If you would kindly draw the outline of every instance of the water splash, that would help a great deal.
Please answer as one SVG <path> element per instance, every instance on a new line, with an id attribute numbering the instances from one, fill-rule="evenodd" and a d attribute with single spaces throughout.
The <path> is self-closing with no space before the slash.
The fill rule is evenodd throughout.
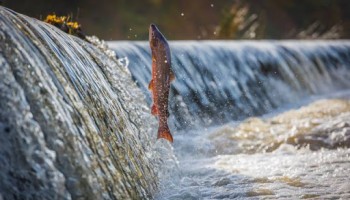
<path id="1" fill-rule="evenodd" d="M 350 150 L 349 152 L 350 136 L 349 125 L 350 113 L 349 100 L 331 99 L 333 100 L 321 100 L 298 109 L 267 117 L 247 119 L 243 122 L 193 131 L 182 131 L 175 136 L 174 151 L 178 158 L 179 169 L 173 172 L 171 179 L 167 179 L 164 184 L 169 186 L 156 195 L 156 199 L 223 199 L 246 198 L 284 198 L 288 199 L 296 197 L 303 198 L 350 198 L 349 182 Z"/>
<path id="2" fill-rule="evenodd" d="M 325 148 L 329 149 L 346 148 L 350 148 L 350 102 L 346 100 L 333 99 L 331 100 L 320 100 L 315 102 L 310 105 L 295 110 L 291 110 L 283 113 L 272 118 L 263 119 L 259 118 L 250 118 L 246 120 L 238 125 L 226 125 L 221 127 L 210 133 L 210 140 L 216 147 L 211 147 L 217 151 L 211 155 L 228 154 L 237 154 L 241 153 L 252 154 L 260 152 L 271 152 L 282 149 L 289 145 L 294 146 L 298 149 L 305 148 L 315 151 Z"/>
<path id="3" fill-rule="evenodd" d="M 177 78 L 172 86 L 172 96 L 170 103 L 172 129 L 177 130 L 174 136 L 174 151 L 177 158 L 175 168 L 168 168 L 167 173 L 161 175 L 161 190 L 154 198 L 159 199 L 224 199 L 247 198 L 255 199 L 298 198 L 348 198 L 350 193 L 348 185 L 350 157 L 349 150 L 350 134 L 348 125 L 350 117 L 349 101 L 336 99 L 319 101 L 307 106 L 310 102 L 328 97 L 341 98 L 336 91 L 347 90 L 344 94 L 348 99 L 350 82 L 350 41 L 287 41 L 281 42 L 267 41 L 255 42 L 203 41 L 171 42 L 173 68 Z M 151 59 L 148 44 L 144 42 L 127 43 L 123 42 L 111 42 L 110 45 L 116 49 L 117 56 L 126 56 L 130 59 L 129 68 L 134 79 L 147 97 L 148 103 L 151 101 L 147 87 L 150 77 Z M 287 109 L 299 110 L 286 112 Z"/>
<path id="4" fill-rule="evenodd" d="M 301 198 L 348 198 L 350 193 L 348 186 L 349 162 L 347 114 L 340 115 L 339 123 L 331 124 L 324 118 L 325 126 L 314 126 L 327 130 L 313 135 L 306 131 L 293 133 L 290 138 L 309 136 L 316 140 L 322 135 L 321 145 L 312 150 L 309 140 L 303 143 L 289 143 L 279 137 L 289 135 L 287 131 L 282 131 L 270 140 L 264 140 L 270 133 L 256 137 L 255 133 L 242 133 L 254 139 L 255 143 L 240 142 L 236 151 L 232 145 L 223 150 L 214 146 L 218 138 L 229 137 L 237 133 L 233 130 L 215 137 L 224 127 L 214 128 L 210 126 L 265 113 L 286 104 L 297 101 L 314 94 L 322 94 L 349 86 L 349 41 L 287 42 L 172 42 L 174 70 L 177 76 L 173 89 L 171 109 L 173 128 L 201 126 L 198 131 L 184 131 L 175 133 L 174 148 L 164 141 L 154 143 L 156 122 L 144 100 L 143 96 L 130 77 L 130 72 L 150 102 L 149 93 L 146 89 L 150 78 L 150 56 L 147 42 L 114 43 L 117 56 L 127 56 L 130 63 L 111 58 L 115 53 L 101 51 L 105 45 L 98 47 L 66 34 L 44 23 L 0 7 L 0 158 L 0 198 L 71 199 L 121 199 L 152 198 L 158 187 L 161 191 L 155 197 L 161 199 L 212 199 L 257 197 L 292 198 L 297 194 Z M 271 142 L 280 144 L 269 150 Z M 264 120 L 255 120 L 264 127 Z M 271 121 L 269 125 L 273 126 L 275 122 Z M 302 126 L 309 123 L 300 122 Z M 220 141 L 218 145 L 226 145 Z"/>

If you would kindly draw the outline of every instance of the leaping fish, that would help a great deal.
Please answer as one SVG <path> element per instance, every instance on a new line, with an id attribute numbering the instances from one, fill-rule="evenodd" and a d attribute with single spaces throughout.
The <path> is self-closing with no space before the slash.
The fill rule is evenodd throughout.
<path id="1" fill-rule="evenodd" d="M 149 84 L 149 90 L 151 91 L 153 98 L 153 103 L 151 111 L 153 115 L 158 116 L 159 122 L 158 135 L 158 139 L 163 138 L 173 143 L 173 138 L 168 125 L 167 121 L 169 116 L 168 105 L 168 100 L 170 87 L 170 83 L 175 77 L 173 72 L 171 68 L 171 62 L 170 51 L 168 43 L 166 39 L 156 26 L 157 25 L 151 24 L 149 30 L 149 38 L 150 46 L 152 53 L 152 79 Z"/>

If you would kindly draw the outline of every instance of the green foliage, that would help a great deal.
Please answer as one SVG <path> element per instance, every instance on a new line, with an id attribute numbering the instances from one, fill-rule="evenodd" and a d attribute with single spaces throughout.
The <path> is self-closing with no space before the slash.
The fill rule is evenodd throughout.
<path id="1" fill-rule="evenodd" d="M 3 0 L 3 5 L 22 13 L 38 18 L 54 12 L 58 15 L 68 15 L 73 14 L 84 27 L 84 31 L 89 35 L 94 34 L 104 39 L 111 40 L 148 40 L 148 27 L 150 23 L 156 23 L 168 39 L 278 39 L 323 37 L 330 38 L 350 38 L 350 0 L 230 0 L 146 0 L 142 1 L 136 0 L 62 0 L 58 2 L 45 0 Z"/>

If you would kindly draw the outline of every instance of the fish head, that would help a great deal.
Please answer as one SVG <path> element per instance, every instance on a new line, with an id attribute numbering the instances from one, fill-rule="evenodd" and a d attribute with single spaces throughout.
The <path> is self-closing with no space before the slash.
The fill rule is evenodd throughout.
<path id="1" fill-rule="evenodd" d="M 151 24 L 149 30 L 149 37 L 150 47 L 153 49 L 161 49 L 169 47 L 166 39 L 163 35 L 159 30 L 155 24 Z"/>

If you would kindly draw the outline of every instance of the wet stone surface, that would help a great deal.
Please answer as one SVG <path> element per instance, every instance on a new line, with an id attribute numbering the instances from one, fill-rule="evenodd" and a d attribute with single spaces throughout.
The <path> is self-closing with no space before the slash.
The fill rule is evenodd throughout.
<path id="1" fill-rule="evenodd" d="M 157 189 L 157 177 L 154 171 L 150 154 L 150 133 L 156 120 L 151 117 L 140 90 L 136 86 L 127 70 L 105 52 L 98 48 L 76 37 L 67 35 L 54 27 L 34 19 L 16 13 L 0 6 L 0 170 L 0 196 L 4 199 L 150 199 Z"/>

